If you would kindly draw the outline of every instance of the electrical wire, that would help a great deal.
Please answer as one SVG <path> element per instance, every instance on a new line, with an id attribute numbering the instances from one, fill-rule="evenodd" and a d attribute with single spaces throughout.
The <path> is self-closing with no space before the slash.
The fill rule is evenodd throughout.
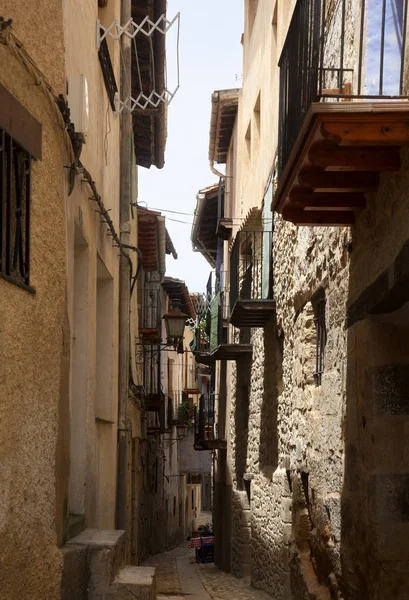
<path id="1" fill-rule="evenodd" d="M 148 210 L 158 211 L 168 213 L 179 215 L 196 217 L 195 213 L 190 213 L 161 208 L 157 208 L 151 207 L 146 206 Z M 248 217 L 235 217 L 230 219 L 231 221 L 235 221 L 239 223 L 245 220 Z M 265 223 L 273 222 L 273 218 L 261 218 L 260 220 Z M 180 223 L 193 224 L 186 221 L 175 221 Z M 173 220 L 169 216 L 167 220 Z M 146 201 L 143 203 L 147 205 Z"/>

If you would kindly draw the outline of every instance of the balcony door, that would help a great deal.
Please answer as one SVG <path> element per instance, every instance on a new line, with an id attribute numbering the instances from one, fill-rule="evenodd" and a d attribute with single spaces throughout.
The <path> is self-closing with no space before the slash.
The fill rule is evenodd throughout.
<path id="1" fill-rule="evenodd" d="M 365 0 L 365 20 L 366 24 L 364 74 L 365 72 L 363 94 L 371 96 L 396 96 L 400 94 L 402 45 L 404 40 L 404 20 L 406 0 Z"/>

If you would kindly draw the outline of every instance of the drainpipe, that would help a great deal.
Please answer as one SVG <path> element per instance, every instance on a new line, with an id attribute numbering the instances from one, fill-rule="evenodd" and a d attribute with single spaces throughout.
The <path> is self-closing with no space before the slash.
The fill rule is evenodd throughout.
<path id="1" fill-rule="evenodd" d="M 119 341 L 118 390 L 118 463 L 117 486 L 116 528 L 129 531 L 128 504 L 128 417 L 127 413 L 129 386 L 129 359 L 130 337 L 130 283 L 131 279 L 130 266 L 125 256 L 121 252 L 119 271 Z M 130 111 L 124 109 L 121 114 L 120 169 L 120 229 L 121 243 L 130 245 L 130 194 L 131 184 L 130 150 L 132 126 L 132 115 Z M 128 36 L 122 35 L 121 40 L 123 58 L 121 68 L 121 79 L 120 92 L 122 99 L 131 95 L 130 83 L 131 79 L 131 41 Z M 131 0 L 121 0 L 121 23 L 127 23 L 131 18 Z"/>

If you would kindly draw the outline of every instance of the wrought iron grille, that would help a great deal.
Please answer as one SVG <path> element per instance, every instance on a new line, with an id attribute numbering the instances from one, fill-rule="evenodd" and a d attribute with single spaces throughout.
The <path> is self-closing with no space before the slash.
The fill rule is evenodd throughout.
<path id="1" fill-rule="evenodd" d="M 31 173 L 31 159 L 30 154 L 2 129 L 0 129 L 0 275 L 19 285 L 30 286 L 30 213 Z"/>
<path id="2" fill-rule="evenodd" d="M 315 383 L 317 387 L 321 385 L 322 381 L 322 376 L 325 366 L 325 348 L 327 335 L 325 317 L 325 307 L 326 305 L 325 296 L 322 292 L 313 302 L 315 318 L 314 317 L 316 332 L 316 362 L 314 376 Z"/>
<path id="3" fill-rule="evenodd" d="M 157 396 L 161 393 L 160 374 L 160 361 L 161 353 L 159 344 L 148 344 L 143 346 L 142 353 L 143 367 L 144 379 L 143 381 L 145 396 Z"/>
<path id="4" fill-rule="evenodd" d="M 200 306 L 200 311 L 198 304 L 198 324 L 196 328 L 195 345 L 196 350 L 200 352 L 208 352 L 215 349 L 217 345 L 224 342 L 224 321 L 228 320 L 230 314 L 229 303 L 229 292 L 226 287 L 226 272 L 222 271 L 212 271 L 209 276 L 206 288 L 206 293 L 202 295 Z"/>
<path id="5" fill-rule="evenodd" d="M 273 293 L 272 278 L 272 231 L 262 230 L 255 231 L 238 231 L 232 251 L 230 264 L 231 268 L 230 279 L 230 305 L 233 310 L 236 300 L 254 300 L 263 299 L 263 290 L 267 290 L 266 298 L 272 298 Z"/>
<path id="6" fill-rule="evenodd" d="M 209 441 L 221 439 L 221 433 L 218 426 L 217 419 L 218 394 L 205 394 L 200 397 L 198 411 L 196 407 L 194 420 L 195 426 L 195 443 L 199 444 L 204 441 Z"/>
<path id="7" fill-rule="evenodd" d="M 187 393 L 183 391 L 173 391 L 171 396 L 172 398 L 172 402 L 173 424 L 184 426 L 188 426 L 192 424 L 194 419 L 194 408 L 193 401 L 189 397 Z"/>
<path id="8" fill-rule="evenodd" d="M 118 91 L 117 85 L 108 47 L 107 40 L 104 38 L 101 42 L 99 47 L 98 54 L 103 76 L 106 89 L 111 107 L 113 111 L 116 111 L 115 100 L 115 96 Z M 101 28 L 100 35 L 103 35 L 104 32 Z"/>
<path id="9" fill-rule="evenodd" d="M 279 62 L 280 72 L 279 139 L 279 176 L 281 176 L 311 103 L 321 101 L 333 101 L 373 100 L 385 98 L 405 98 L 405 58 L 408 0 L 338 0 L 298 0 Z"/>
<path id="10" fill-rule="evenodd" d="M 145 281 L 141 293 L 141 306 L 139 318 L 139 325 L 140 329 L 149 330 L 157 330 L 160 334 L 161 328 L 161 317 L 162 310 L 159 284 L 156 282 Z"/>

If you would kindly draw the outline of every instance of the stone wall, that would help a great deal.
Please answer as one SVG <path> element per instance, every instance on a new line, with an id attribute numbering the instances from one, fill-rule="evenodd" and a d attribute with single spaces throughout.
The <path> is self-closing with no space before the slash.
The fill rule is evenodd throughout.
<path id="1" fill-rule="evenodd" d="M 274 274 L 277 309 L 276 319 L 265 328 L 252 330 L 251 340 L 253 346 L 248 403 L 248 427 L 243 420 L 243 386 L 233 386 L 230 430 L 232 454 L 231 470 L 234 474 L 233 509 L 232 570 L 239 576 L 251 575 L 253 585 L 290 598 L 290 573 L 299 569 L 303 572 L 309 571 L 307 590 L 312 596 L 326 582 L 323 593 L 327 595 L 330 577 L 340 577 L 341 501 L 343 466 L 343 447 L 342 430 L 345 401 L 345 373 L 346 339 L 345 325 L 348 278 L 347 230 L 323 230 L 297 229 L 277 218 L 274 236 Z M 315 364 L 315 331 L 314 314 L 310 299 L 321 285 L 325 289 L 327 341 L 325 351 L 325 368 L 321 386 L 316 387 L 313 375 Z M 302 534 L 307 526 L 309 543 L 314 549 L 314 562 L 304 546 Z M 308 480 L 308 490 L 299 484 L 302 501 L 295 496 L 295 488 L 301 480 Z"/>
<path id="2" fill-rule="evenodd" d="M 379 192 L 367 195 L 367 208 L 358 215 L 354 229 L 295 227 L 276 214 L 273 244 L 276 315 L 267 328 L 251 331 L 253 353 L 250 365 L 230 363 L 227 369 L 227 413 L 229 418 L 226 474 L 216 460 L 217 506 L 224 510 L 229 503 L 227 489 L 231 483 L 232 506 L 231 549 L 223 540 L 221 553 L 216 547 L 217 562 L 223 565 L 223 554 L 231 552 L 231 571 L 271 593 L 273 597 L 298 599 L 403 600 L 409 593 L 407 536 L 408 532 L 408 482 L 409 464 L 406 439 L 409 426 L 407 391 L 409 355 L 407 336 L 409 328 L 409 204 L 407 192 L 409 179 L 409 150 L 401 149 L 401 172 L 382 175 Z M 244 37 L 244 79 L 237 120 L 226 172 L 237 173 L 232 212 L 234 219 L 244 219 L 251 206 L 261 206 L 277 143 L 275 123 L 278 93 L 276 66 L 294 3 L 260 3 L 250 28 L 246 22 Z M 346 2 L 346 41 L 345 68 L 356 67 L 360 1 Z M 316 365 L 316 293 L 325 293 L 326 342 L 321 383 L 313 376 Z M 329 2 L 326 8 L 334 13 L 332 21 L 328 20 L 326 61 L 339 53 L 341 3 Z M 261 98 L 261 137 L 250 141 L 245 132 L 253 132 L 258 93 Z M 230 239 L 225 246 L 224 264 L 229 264 Z M 216 520 L 219 536 L 222 529 L 218 515 Z"/>

